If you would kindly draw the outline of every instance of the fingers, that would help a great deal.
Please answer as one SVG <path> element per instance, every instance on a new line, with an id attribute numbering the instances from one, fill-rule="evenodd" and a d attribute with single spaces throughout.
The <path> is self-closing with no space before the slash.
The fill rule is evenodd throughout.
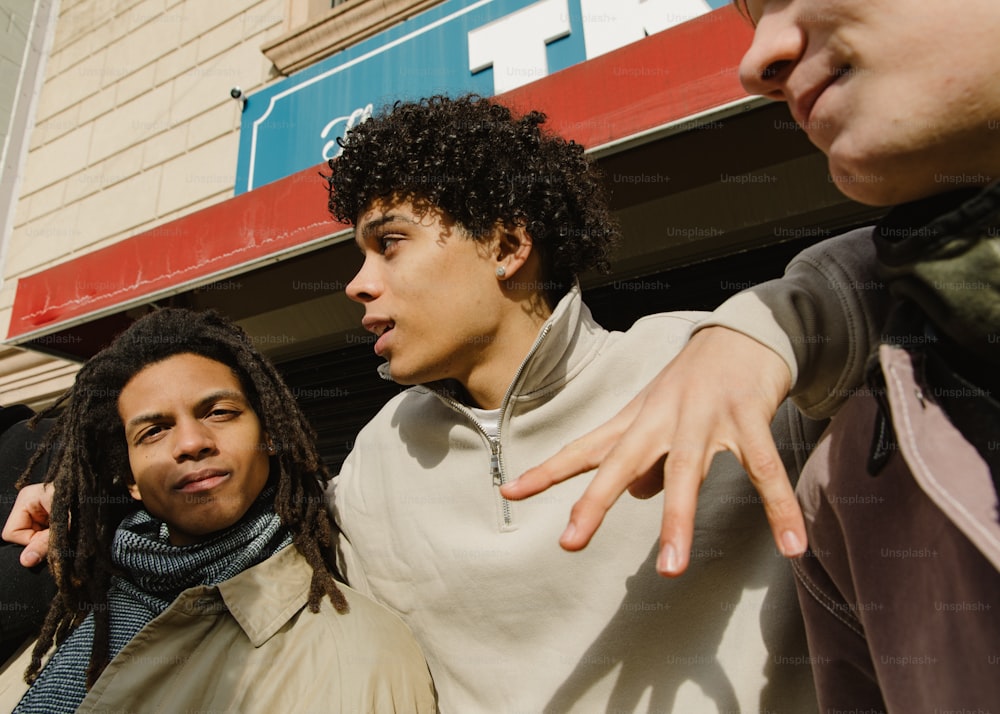
<path id="1" fill-rule="evenodd" d="M 3 539 L 9 542 L 26 546 L 19 557 L 20 563 L 26 567 L 33 567 L 43 561 L 47 555 L 49 535 L 48 527 L 52 496 L 52 488 L 47 484 L 30 484 L 20 490 L 2 532 Z"/>
<path id="2" fill-rule="evenodd" d="M 13 510 L 8 518 L 2 532 L 2 540 L 12 543 L 23 545 L 27 545 L 32 535 L 37 531 L 29 514 L 22 510 Z"/>
<path id="3" fill-rule="evenodd" d="M 607 424 L 567 445 L 543 463 L 528 470 L 518 478 L 503 485 L 500 490 L 503 497 L 512 500 L 519 500 L 539 493 L 558 483 L 595 468 L 616 438 L 602 433 L 613 425 Z"/>
<path id="4" fill-rule="evenodd" d="M 43 528 L 47 527 L 49 519 L 48 511 L 51 503 L 51 494 L 46 492 L 43 484 L 30 484 L 20 490 L 2 532 L 3 539 L 9 542 L 26 545 L 35 532 Z"/>
<path id="5" fill-rule="evenodd" d="M 763 434 L 758 433 L 745 442 L 749 445 L 742 453 L 734 449 L 748 474 L 751 482 L 761 497 L 777 548 L 786 557 L 798 557 L 804 553 L 807 543 L 804 518 L 790 481 L 773 441 L 772 434 L 768 431 Z"/>
<path id="6" fill-rule="evenodd" d="M 677 442 L 667 458 L 661 472 L 664 493 L 663 512 L 660 536 L 660 550 L 656 565 L 658 571 L 662 576 L 675 577 L 680 575 L 688 568 L 699 492 L 715 452 L 719 450 L 703 439 L 695 439 L 680 432 Z M 702 433 L 694 429 L 695 434 Z"/>
<path id="7" fill-rule="evenodd" d="M 686 348 L 650 384 L 608 423 L 567 446 L 550 459 L 500 489 L 503 496 L 513 499 L 528 497 L 576 475 L 598 468 L 596 475 L 572 509 L 568 525 L 559 541 L 566 550 L 579 550 L 587 546 L 609 510 L 625 490 L 640 498 L 649 498 L 661 489 L 665 490 L 657 570 L 665 576 L 679 576 L 688 567 L 699 492 L 715 453 L 730 449 L 742 463 L 762 499 L 779 550 L 789 558 L 801 554 L 806 547 L 805 523 L 771 435 L 771 420 L 790 385 L 790 371 L 779 356 L 747 336 L 722 328 L 706 328 L 692 337 Z"/>
<path id="8" fill-rule="evenodd" d="M 569 523 L 560 540 L 560 545 L 568 550 L 579 550 L 587 545 L 608 511 L 627 488 L 645 499 L 656 494 L 663 488 L 663 455 L 671 451 L 671 444 L 663 437 L 673 429 L 664 427 L 663 422 L 646 413 L 652 411 L 648 399 L 642 406 L 629 428 L 600 464 L 600 468 L 592 481 L 571 511 Z"/>
<path id="9" fill-rule="evenodd" d="M 697 449 L 689 451 L 675 448 L 666 460 L 663 471 L 664 503 L 657 570 L 662 576 L 675 577 L 684 573 L 689 563 L 699 491 L 715 453 L 727 448 L 739 458 L 751 481 L 761 497 L 777 548 L 786 557 L 798 557 L 804 553 L 807 542 L 804 519 L 796 497 L 769 430 L 760 426 L 767 423 L 766 419 L 759 421 L 749 420 L 756 432 L 740 441 L 744 446 L 742 452 L 735 444 L 706 451 L 699 456 Z"/>
<path id="10" fill-rule="evenodd" d="M 46 559 L 49 547 L 49 539 L 50 529 L 45 529 L 35 533 L 30 539 L 27 545 L 21 554 L 19 560 L 22 565 L 26 567 L 33 567 L 41 563 Z"/>
<path id="11" fill-rule="evenodd" d="M 581 497 L 571 509 L 569 523 L 560 538 L 559 544 L 566 550 L 575 551 L 586 547 L 601 524 L 606 514 L 630 484 L 633 478 L 632 468 L 615 461 L 613 452 L 598 472 Z M 662 487 L 662 482 L 657 475 L 655 489 L 647 488 L 651 496 Z"/>
<path id="12" fill-rule="evenodd" d="M 605 424 L 572 442 L 541 464 L 527 471 L 515 480 L 503 485 L 500 490 L 503 496 L 511 500 L 519 500 L 539 493 L 558 483 L 596 468 L 607 455 L 633 421 L 641 406 L 644 394 L 640 393 L 627 404 L 618 414 Z"/>

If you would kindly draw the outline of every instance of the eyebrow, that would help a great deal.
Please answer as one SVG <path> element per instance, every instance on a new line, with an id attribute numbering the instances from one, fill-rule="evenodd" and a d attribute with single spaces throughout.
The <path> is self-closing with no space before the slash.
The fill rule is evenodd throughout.
<path id="1" fill-rule="evenodd" d="M 366 223 L 359 233 L 356 229 L 355 234 L 355 243 L 364 254 L 364 244 L 377 229 L 387 224 L 399 221 L 411 224 L 417 223 L 410 218 L 400 214 L 389 213 Z"/>
<path id="2" fill-rule="evenodd" d="M 399 221 L 413 224 L 415 221 L 399 214 L 387 214 L 368 222 L 362 230 L 362 236 L 366 238 L 376 229 L 388 223 Z"/>
<path id="3" fill-rule="evenodd" d="M 195 406 L 195 412 L 207 407 L 213 403 L 223 399 L 230 399 L 240 402 L 245 406 L 250 406 L 245 395 L 238 391 L 223 389 L 211 393 L 199 400 Z M 169 414 L 158 412 L 141 414 L 130 420 L 125 426 L 127 432 L 141 424 L 157 422 L 169 418 Z"/>

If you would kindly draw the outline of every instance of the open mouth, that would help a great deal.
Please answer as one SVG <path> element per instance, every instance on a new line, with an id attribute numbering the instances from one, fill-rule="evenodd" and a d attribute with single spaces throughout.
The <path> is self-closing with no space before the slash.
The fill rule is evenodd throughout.
<path id="1" fill-rule="evenodd" d="M 387 336 L 395 329 L 395 323 L 391 321 L 381 325 L 380 325 L 373 331 L 377 338 L 374 347 L 374 351 L 378 356 L 382 356 L 387 346 Z"/>

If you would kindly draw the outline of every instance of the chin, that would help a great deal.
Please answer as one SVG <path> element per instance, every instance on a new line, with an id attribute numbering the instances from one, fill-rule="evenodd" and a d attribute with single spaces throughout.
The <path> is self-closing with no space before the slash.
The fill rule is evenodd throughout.
<path id="1" fill-rule="evenodd" d="M 398 384 L 402 385 L 411 386 L 419 384 L 429 380 L 422 379 L 411 371 L 403 369 L 397 368 L 395 364 L 391 362 L 389 364 L 388 373 L 392 380 Z"/>
<path id="2" fill-rule="evenodd" d="M 895 180 L 891 177 L 880 177 L 879 183 L 867 183 L 847 175 L 834 180 L 839 190 L 849 198 L 863 204 L 876 207 L 890 207 L 926 198 L 962 187 L 957 184 L 948 184 L 937 181 L 915 181 L 911 175 Z"/>
<path id="3" fill-rule="evenodd" d="M 893 191 L 887 187 L 861 183 L 862 179 L 849 174 L 832 174 L 834 182 L 841 193 L 853 200 L 866 205 L 878 207 L 892 206 L 910 199 L 896 199 L 897 192 Z"/>
<path id="4" fill-rule="evenodd" d="M 941 158 L 920 150 L 910 149 L 904 144 L 874 143 L 867 141 L 849 141 L 846 136 L 840 136 L 830 148 L 828 154 L 828 166 L 831 178 L 841 192 L 851 199 L 870 206 L 885 207 L 897 205 L 939 194 L 958 187 L 938 180 L 939 175 L 946 172 L 941 167 Z"/>
<path id="5" fill-rule="evenodd" d="M 898 171 L 887 171 L 871 162 L 842 158 L 831 152 L 828 162 L 830 179 L 846 197 L 863 204 L 873 206 L 892 206 L 919 198 L 934 191 L 921 193 L 915 190 L 911 176 L 900 176 Z"/>

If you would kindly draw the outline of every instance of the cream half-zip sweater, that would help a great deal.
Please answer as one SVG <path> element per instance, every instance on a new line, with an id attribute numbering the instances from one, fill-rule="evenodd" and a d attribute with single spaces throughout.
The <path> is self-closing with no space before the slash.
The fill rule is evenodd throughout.
<path id="1" fill-rule="evenodd" d="M 328 496 L 344 535 L 340 549 L 349 582 L 396 610 L 413 630 L 429 662 L 445 714 L 536 712 L 786 712 L 798 714 L 816 711 L 811 674 L 789 566 L 775 549 L 759 498 L 731 454 L 717 457 L 701 493 L 689 572 L 677 580 L 663 579 L 654 570 L 663 499 L 637 500 L 625 495 L 609 514 L 592 543 L 581 553 L 562 552 L 557 542 L 572 505 L 590 480 L 583 475 L 524 502 L 508 502 L 499 495 L 499 485 L 545 459 L 566 443 L 604 422 L 633 396 L 679 351 L 699 313 L 670 313 L 643 318 L 625 333 L 606 331 L 593 321 L 576 287 L 561 300 L 517 374 L 500 408 L 499 439 L 490 439 L 469 409 L 450 396 L 446 384 L 410 388 L 390 401 L 364 429 Z M 798 414 L 784 405 L 775 421 L 774 433 L 790 473 L 795 474 L 805 454 L 789 445 L 815 442 L 815 429 L 805 434 Z"/>

